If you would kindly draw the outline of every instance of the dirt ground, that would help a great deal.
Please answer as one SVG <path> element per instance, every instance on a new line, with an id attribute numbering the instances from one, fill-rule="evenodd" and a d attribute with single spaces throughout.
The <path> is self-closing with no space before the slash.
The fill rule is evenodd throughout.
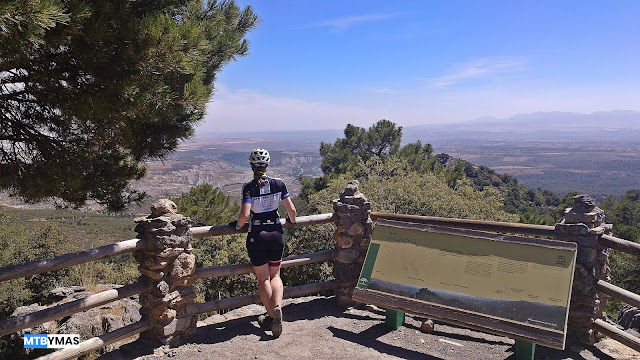
<path id="1" fill-rule="evenodd" d="M 101 357 L 100 360 L 214 359 L 338 359 L 361 360 L 384 359 L 476 359 L 515 360 L 514 340 L 439 323 L 435 325 L 434 332 L 428 334 L 420 331 L 423 318 L 407 315 L 403 326 L 394 331 L 384 326 L 385 310 L 373 308 L 359 308 L 339 309 L 334 297 L 305 297 L 285 300 L 283 307 L 284 320 L 283 333 L 280 338 L 274 339 L 271 334 L 260 329 L 257 323 L 257 315 L 264 313 L 263 306 L 251 305 L 220 315 L 216 315 L 200 322 L 197 329 L 184 345 L 169 349 L 156 349 L 150 344 L 139 341 L 125 345 Z M 610 339 L 604 339 L 591 349 L 569 344 L 566 350 L 560 351 L 536 345 L 535 360 L 572 359 L 578 360 L 609 359 L 623 360 L 640 359 L 640 354 Z"/>

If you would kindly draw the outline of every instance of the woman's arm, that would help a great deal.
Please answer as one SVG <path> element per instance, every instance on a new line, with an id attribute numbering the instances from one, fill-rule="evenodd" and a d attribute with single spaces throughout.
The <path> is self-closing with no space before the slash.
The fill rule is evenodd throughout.
<path id="1" fill-rule="evenodd" d="M 238 218 L 237 223 L 238 227 L 242 227 L 246 222 L 248 219 L 250 215 L 251 205 L 251 203 L 242 203 L 240 212 Z"/>
<path id="2" fill-rule="evenodd" d="M 290 197 L 286 197 L 283 201 L 284 204 L 288 214 L 289 218 L 291 221 L 291 223 L 295 224 L 296 222 L 296 210 L 294 205 Z"/>

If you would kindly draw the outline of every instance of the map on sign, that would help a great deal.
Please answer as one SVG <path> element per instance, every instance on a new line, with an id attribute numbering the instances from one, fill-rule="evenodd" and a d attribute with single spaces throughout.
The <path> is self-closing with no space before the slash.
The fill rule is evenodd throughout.
<path id="1" fill-rule="evenodd" d="M 564 339 L 576 253 L 576 244 L 550 240 L 534 239 L 481 232 L 461 231 L 438 232 L 429 227 L 414 229 L 388 225 L 394 222 L 386 221 L 376 226 L 358 285 L 358 289 L 366 289 L 488 317 L 548 330 L 559 334 Z"/>

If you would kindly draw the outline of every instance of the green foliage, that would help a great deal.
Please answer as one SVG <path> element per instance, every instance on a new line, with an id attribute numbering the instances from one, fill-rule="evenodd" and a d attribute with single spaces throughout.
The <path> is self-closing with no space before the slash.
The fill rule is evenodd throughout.
<path id="1" fill-rule="evenodd" d="M 433 149 L 431 144 L 422 145 L 421 141 L 416 141 L 418 142 L 408 144 L 402 147 L 398 152 L 397 156 L 405 160 L 414 171 L 422 171 L 435 172 L 439 165 L 440 165 L 437 158 L 433 157 Z"/>
<path id="2" fill-rule="evenodd" d="M 338 138 L 333 144 L 322 142 L 319 150 L 322 157 L 322 163 L 321 168 L 324 174 L 342 174 L 352 169 L 357 163 L 360 160 L 366 161 L 371 158 L 376 157 L 382 158 L 395 154 L 400 147 L 400 143 L 402 134 L 402 127 L 398 127 L 393 122 L 384 119 L 378 121 L 367 130 L 350 124 L 347 125 L 344 131 L 345 138 Z"/>
<path id="3" fill-rule="evenodd" d="M 614 232 L 616 236 L 633 241 L 640 242 L 640 189 L 630 190 L 618 199 L 612 196 L 607 197 L 599 206 L 605 211 L 607 221 L 614 224 Z"/>
<path id="4" fill-rule="evenodd" d="M 249 262 L 245 244 L 246 235 L 242 235 L 229 235 L 207 238 L 195 239 L 192 241 L 193 251 L 196 257 L 196 267 L 224 266 Z M 255 280 L 252 274 L 234 275 L 232 276 L 211 278 L 198 280 L 195 285 L 195 289 L 198 296 L 198 301 L 208 301 L 231 297 L 251 294 L 257 291 Z"/>
<path id="5" fill-rule="evenodd" d="M 400 147 L 402 136 L 402 128 L 390 121 L 383 119 L 372 125 L 368 130 L 348 124 L 344 131 L 344 138 L 339 138 L 333 143 L 321 143 L 319 151 L 322 157 L 322 163 L 321 168 L 325 176 L 318 179 L 307 179 L 301 178 L 302 190 L 302 198 L 306 201 L 309 195 L 326 187 L 329 181 L 339 175 L 351 171 L 355 171 L 361 162 L 367 162 L 373 159 L 386 159 L 394 156 L 405 160 L 411 169 L 419 172 L 440 173 L 444 172 L 448 185 L 454 189 L 458 181 L 464 178 L 463 166 L 459 162 L 447 163 L 450 157 L 444 153 L 439 156 L 433 156 L 433 150 L 430 144 L 423 144 L 419 141 Z"/>
<path id="6" fill-rule="evenodd" d="M 335 231 L 335 226 L 331 224 L 324 224 L 311 227 L 295 228 L 286 230 L 285 235 L 287 241 L 285 251 L 285 257 L 312 253 L 324 250 L 335 249 L 335 242 L 332 237 Z M 333 263 L 325 261 L 320 263 L 303 265 L 281 270 L 281 276 L 286 286 L 295 286 L 333 279 Z M 339 196 L 336 193 L 334 197 Z"/>
<path id="7" fill-rule="evenodd" d="M 0 267 L 53 257 L 68 253 L 132 238 L 133 220 L 128 216 L 113 216 L 64 210 L 12 210 L 0 208 Z M 139 276 L 136 263 L 130 253 L 119 256 L 74 266 L 67 269 L 41 274 L 0 283 L 0 318 L 7 318 L 16 307 L 44 301 L 47 292 L 57 286 L 81 285 L 91 287 L 97 284 L 130 284 Z M 124 233 L 130 234 L 125 238 Z"/>
<path id="8" fill-rule="evenodd" d="M 236 202 L 231 203 L 231 199 L 220 190 L 207 183 L 190 188 L 189 193 L 182 193 L 180 197 L 171 199 L 177 204 L 178 212 L 193 219 L 193 226 L 218 225 L 228 223 L 237 217 L 240 207 Z"/>
<path id="9" fill-rule="evenodd" d="M 86 248 L 86 236 L 78 237 L 78 233 L 86 235 L 78 221 L 95 221 L 96 219 L 113 220 L 111 216 L 67 211 L 41 210 L 9 210 L 0 208 L 0 267 L 53 257 Z M 36 303 L 47 304 L 47 295 L 50 290 L 59 286 L 82 285 L 90 288 L 98 284 L 129 284 L 136 280 L 139 275 L 137 264 L 130 253 L 120 256 L 75 266 L 60 270 L 8 281 L 0 283 L 0 319 L 7 319 L 17 307 Z M 22 337 L 8 335 L 0 339 L 0 358 L 24 358 L 28 356 L 22 346 Z M 29 358 L 40 356 L 42 352 L 34 351 L 28 353 Z M 28 221 L 34 217 L 40 221 Z M 66 234 L 76 234 L 70 237 Z M 80 227 L 79 231 L 73 230 Z"/>
<path id="10" fill-rule="evenodd" d="M 402 159 L 395 157 L 391 157 L 385 160 L 373 159 L 366 163 L 361 163 L 356 171 L 338 176 L 330 182 L 328 188 L 310 196 L 310 208 L 315 208 L 319 212 L 331 212 L 331 201 L 342 191 L 349 180 L 356 179 L 360 181 L 360 189 L 371 203 L 372 209 L 379 211 L 405 214 L 462 218 L 483 220 L 514 221 L 514 216 L 502 210 L 502 198 L 499 192 L 494 189 L 486 189 L 482 191 L 475 190 L 469 182 L 463 181 L 454 190 L 449 187 L 444 173 L 423 173 L 412 170 L 408 163 Z"/>
<path id="11" fill-rule="evenodd" d="M 69 246 L 59 229 L 54 225 L 48 225 L 36 231 L 28 231 L 16 225 L 13 214 L 3 211 L 0 215 L 0 261 L 0 267 L 53 257 L 69 252 Z M 39 302 L 45 298 L 46 292 L 62 282 L 66 277 L 68 270 L 62 270 L 50 272 L 0 283 L 0 318 L 8 318 L 14 309 L 27 303 Z"/>
<path id="12" fill-rule="evenodd" d="M 206 183 L 191 188 L 188 193 L 184 193 L 178 198 L 172 199 L 178 207 L 178 212 L 191 218 L 194 222 L 194 226 L 217 225 L 225 224 L 237 218 L 240 207 L 237 203 L 231 202 L 230 198 L 221 191 Z M 246 235 L 233 235 L 208 238 L 194 239 L 192 243 L 196 257 L 196 267 L 223 266 L 249 262 L 245 244 Z M 255 279 L 249 274 L 226 277 L 212 278 L 199 280 L 195 285 L 196 291 L 199 295 L 198 301 L 207 301 L 236 296 L 251 294 L 256 291 Z"/>
<path id="13" fill-rule="evenodd" d="M 171 0 L 153 1 L 74 0 L 66 1 L 43 0 L 23 1 L 13 0 L 0 3 L 0 120 L 0 188 L 31 202 L 56 197 L 71 205 L 80 206 L 91 198 L 113 210 L 120 210 L 128 204 L 142 199 L 144 195 L 129 187 L 129 180 L 142 178 L 145 173 L 144 160 L 164 157 L 176 148 L 179 141 L 192 135 L 194 126 L 202 119 L 217 74 L 225 64 L 247 54 L 248 42 L 243 38 L 259 22 L 250 7 L 240 8 L 232 1 Z"/>
<path id="14" fill-rule="evenodd" d="M 613 224 L 612 235 L 634 242 L 640 242 L 640 189 L 630 190 L 618 199 L 613 196 L 609 196 L 599 205 L 605 212 L 606 222 Z M 612 251 L 610 256 L 611 280 L 612 283 L 636 294 L 640 294 L 640 257 L 626 254 L 616 251 Z M 621 304 L 613 300 L 609 310 L 618 310 L 621 306 Z"/>
<path id="15" fill-rule="evenodd" d="M 518 183 L 517 179 L 507 174 L 500 175 L 493 170 L 485 166 L 477 166 L 467 161 L 458 159 L 458 164 L 462 164 L 465 176 L 472 181 L 473 187 L 479 190 L 483 190 L 487 188 L 493 188 L 498 190 L 503 195 L 505 211 L 519 216 L 519 221 L 523 223 L 546 225 L 554 225 L 562 219 L 563 212 L 558 213 L 557 209 L 561 202 L 559 197 L 551 191 L 547 190 L 526 188 L 526 187 Z"/>

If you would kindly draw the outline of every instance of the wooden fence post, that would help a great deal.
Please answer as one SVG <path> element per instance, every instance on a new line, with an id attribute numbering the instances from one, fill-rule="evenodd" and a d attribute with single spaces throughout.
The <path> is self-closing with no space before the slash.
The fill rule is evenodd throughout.
<path id="1" fill-rule="evenodd" d="M 556 225 L 555 230 L 560 238 L 578 243 L 578 250 L 569 313 L 567 336 L 570 341 L 576 341 L 590 346 L 596 343 L 596 337 L 592 326 L 593 320 L 605 318 L 603 312 L 607 304 L 607 296 L 601 292 L 597 291 L 595 286 L 598 280 L 609 281 L 609 249 L 600 245 L 599 240 L 600 236 L 609 232 L 612 226 L 604 223 L 605 216 L 603 210 L 596 206 L 595 201 L 587 195 L 576 195 L 574 199 L 574 207 L 566 209 L 564 218 L 561 223 Z"/>
<path id="2" fill-rule="evenodd" d="M 190 243 L 192 236 L 190 228 L 191 219 L 176 213 L 176 204 L 169 200 L 163 199 L 153 204 L 151 208 L 152 214 L 146 217 L 134 219 L 137 224 L 135 229 L 139 238 L 146 242 L 146 248 L 135 252 L 134 256 L 139 261 L 140 281 L 148 282 L 150 291 L 140 295 L 141 313 L 144 319 L 148 319 L 151 324 L 151 329 L 140 336 L 168 346 L 178 345 L 191 330 L 195 329 L 197 320 L 194 303 L 195 295 L 192 284 L 195 280 L 195 260 Z"/>
<path id="3" fill-rule="evenodd" d="M 333 207 L 335 215 L 336 230 L 333 237 L 336 242 L 337 255 L 334 261 L 334 276 L 337 283 L 336 294 L 339 306 L 351 306 L 355 305 L 352 295 L 360 275 L 368 247 L 371 241 L 372 227 L 373 222 L 370 217 L 370 204 L 358 188 L 359 184 L 357 180 L 350 181 L 338 199 L 333 201 Z"/>

